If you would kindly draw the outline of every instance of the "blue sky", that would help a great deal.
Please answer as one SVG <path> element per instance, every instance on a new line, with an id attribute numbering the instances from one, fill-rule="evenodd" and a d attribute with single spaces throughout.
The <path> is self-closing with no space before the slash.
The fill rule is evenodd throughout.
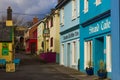
<path id="1" fill-rule="evenodd" d="M 0 0 L 0 15 L 7 13 L 6 12 L 7 7 L 10 6 L 12 7 L 13 11 L 13 13 L 17 13 L 18 14 L 14 14 L 12 15 L 22 16 L 27 19 L 30 19 L 35 16 L 39 16 L 37 15 L 42 16 L 48 14 L 48 12 L 52 9 L 50 8 L 54 8 L 56 6 L 57 2 L 57 0 Z"/>

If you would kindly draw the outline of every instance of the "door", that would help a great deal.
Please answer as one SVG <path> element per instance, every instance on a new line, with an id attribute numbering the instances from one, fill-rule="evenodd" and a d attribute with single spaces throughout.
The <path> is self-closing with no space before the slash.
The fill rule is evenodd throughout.
<path id="1" fill-rule="evenodd" d="M 61 57 L 60 60 L 61 58 L 60 62 L 61 60 L 61 65 L 64 65 L 64 44 L 62 44 L 61 49 Z"/>
<path id="2" fill-rule="evenodd" d="M 70 66 L 70 43 L 68 43 L 67 46 L 67 66 L 71 67 Z"/>
<path id="3" fill-rule="evenodd" d="M 96 39 L 95 42 L 95 73 L 97 74 L 98 69 L 100 68 L 99 64 L 101 60 L 104 61 L 104 37 L 100 37 Z"/>
<path id="4" fill-rule="evenodd" d="M 31 43 L 31 54 L 35 54 L 36 52 L 36 43 Z"/>

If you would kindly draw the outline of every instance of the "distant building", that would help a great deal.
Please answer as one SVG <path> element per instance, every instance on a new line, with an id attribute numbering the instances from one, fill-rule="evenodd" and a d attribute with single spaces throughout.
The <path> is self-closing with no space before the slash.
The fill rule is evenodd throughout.
<path id="1" fill-rule="evenodd" d="M 37 32 L 38 22 L 38 18 L 36 17 L 34 18 L 33 19 L 33 23 L 34 23 L 32 27 L 28 28 L 28 29 L 25 36 L 25 45 L 26 53 L 29 54 L 36 54 L 37 52 Z"/>

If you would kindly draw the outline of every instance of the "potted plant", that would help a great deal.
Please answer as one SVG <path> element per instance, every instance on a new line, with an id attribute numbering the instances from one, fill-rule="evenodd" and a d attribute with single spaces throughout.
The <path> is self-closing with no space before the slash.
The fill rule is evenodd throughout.
<path id="1" fill-rule="evenodd" d="M 103 60 L 100 60 L 100 64 L 99 62 L 100 68 L 97 73 L 98 73 L 99 78 L 103 79 L 107 78 L 107 72 L 105 68 L 105 64 Z"/>
<path id="2" fill-rule="evenodd" d="M 94 70 L 92 64 L 92 62 L 90 60 L 88 63 L 88 67 L 86 67 L 86 73 L 89 75 L 93 75 L 94 74 Z"/>

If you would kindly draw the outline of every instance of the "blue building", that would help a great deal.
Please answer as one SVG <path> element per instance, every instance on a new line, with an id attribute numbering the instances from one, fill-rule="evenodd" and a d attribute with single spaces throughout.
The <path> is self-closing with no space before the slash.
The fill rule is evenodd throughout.
<path id="1" fill-rule="evenodd" d="M 92 62 L 94 70 L 94 74 L 97 75 L 97 71 L 99 70 L 100 64 L 99 66 L 100 61 L 104 61 L 105 65 L 105 67 L 108 73 L 108 77 L 112 78 L 111 77 L 112 66 L 111 59 L 111 26 L 110 5 L 110 0 L 106 1 L 107 0 L 81 0 L 80 3 L 80 34 L 80 70 L 83 72 L 85 72 L 86 67 L 88 67 L 88 63 L 91 62 Z"/>
<path id="2" fill-rule="evenodd" d="M 79 6 L 79 0 L 60 0 L 57 6 L 55 7 L 60 9 L 60 51 L 61 49 L 60 56 L 60 64 L 62 65 L 76 69 L 78 69 L 79 53 L 80 53 L 79 50 L 79 43 L 80 45 L 79 36 L 79 21 L 80 23 L 79 19 L 80 15 L 79 11 L 80 13 L 79 9 L 80 11 Z"/>
<path id="3" fill-rule="evenodd" d="M 111 0 L 111 7 L 112 5 L 111 10 L 111 19 L 112 24 L 111 27 L 112 25 L 111 29 L 112 41 L 112 66 L 113 64 L 112 69 L 112 80 L 120 80 L 120 0 Z"/>

